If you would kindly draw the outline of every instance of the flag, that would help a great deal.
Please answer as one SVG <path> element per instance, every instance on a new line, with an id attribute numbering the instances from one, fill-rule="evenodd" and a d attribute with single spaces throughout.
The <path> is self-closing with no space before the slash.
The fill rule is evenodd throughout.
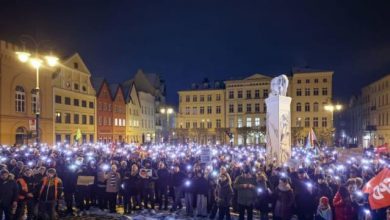
<path id="1" fill-rule="evenodd" d="M 81 130 L 78 128 L 76 134 L 76 138 L 75 138 L 78 142 L 82 137 Z"/>
<path id="2" fill-rule="evenodd" d="M 369 181 L 366 184 L 363 189 L 363 192 L 369 194 L 369 202 L 371 209 L 376 210 L 374 209 L 379 209 L 385 207 L 390 206 L 390 170 L 389 168 L 385 168 Z"/>
<path id="3" fill-rule="evenodd" d="M 306 143 L 305 147 L 307 148 L 311 148 L 315 146 L 315 142 L 317 142 L 317 139 L 315 134 L 312 128 L 311 128 L 308 134 Z"/>

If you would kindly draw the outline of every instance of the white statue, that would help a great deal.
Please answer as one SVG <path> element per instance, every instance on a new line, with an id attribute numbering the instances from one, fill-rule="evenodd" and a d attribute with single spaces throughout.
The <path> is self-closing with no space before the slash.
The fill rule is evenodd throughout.
<path id="1" fill-rule="evenodd" d="M 271 82 L 271 86 L 270 84 L 271 90 L 270 95 L 275 96 L 286 96 L 287 92 L 287 88 L 288 88 L 289 81 L 286 75 L 282 74 L 284 75 L 281 75 L 272 79 Z"/>

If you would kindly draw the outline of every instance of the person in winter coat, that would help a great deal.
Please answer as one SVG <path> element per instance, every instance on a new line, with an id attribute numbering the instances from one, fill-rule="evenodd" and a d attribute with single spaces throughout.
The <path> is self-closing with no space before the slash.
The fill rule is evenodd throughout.
<path id="1" fill-rule="evenodd" d="M 39 187 L 38 186 L 39 192 L 39 208 L 41 215 L 43 219 L 48 219 L 52 220 L 57 218 L 57 214 L 55 208 L 56 205 L 62 193 L 63 186 L 62 184 L 62 180 L 56 176 L 56 170 L 53 168 L 51 168 L 47 170 L 47 175 L 43 178 Z"/>
<path id="2" fill-rule="evenodd" d="M 231 203 L 233 196 L 233 191 L 230 180 L 228 174 L 220 174 L 218 183 L 215 191 L 215 195 L 217 207 L 217 209 L 212 211 L 211 216 L 210 214 L 210 219 L 214 219 L 215 216 L 218 209 L 219 216 L 218 217 L 219 220 L 223 220 L 226 215 L 226 220 L 230 220 L 231 218 L 230 213 L 230 209 Z"/>
<path id="3" fill-rule="evenodd" d="M 282 176 L 279 180 L 279 184 L 275 189 L 273 194 L 275 198 L 275 200 L 274 219 L 279 220 L 289 220 L 291 219 L 294 205 L 294 194 L 289 182 L 288 178 Z"/>
<path id="4" fill-rule="evenodd" d="M 3 214 L 5 220 L 11 220 L 12 218 L 13 212 L 16 210 L 17 206 L 18 196 L 18 186 L 17 184 L 10 174 L 8 170 L 4 169 L 0 171 L 0 219 L 2 219 Z"/>
<path id="5" fill-rule="evenodd" d="M 109 165 L 107 164 L 100 164 L 100 166 L 97 172 L 95 177 L 96 183 L 97 196 L 98 206 L 101 211 L 107 209 L 106 190 L 107 186 L 106 182 L 106 175 L 109 168 Z"/>
<path id="6" fill-rule="evenodd" d="M 194 179 L 194 183 L 196 199 L 196 213 L 198 217 L 206 217 L 207 215 L 207 199 L 209 188 L 209 184 L 202 171 L 198 171 L 195 175 Z"/>
<path id="7" fill-rule="evenodd" d="M 181 173 L 179 166 L 177 165 L 175 165 L 173 169 L 174 169 L 174 171 L 172 175 L 172 184 L 174 191 L 174 198 L 175 198 L 174 202 L 172 206 L 172 210 L 170 211 L 176 211 L 176 210 L 178 206 L 181 207 L 181 200 L 185 184 L 185 180 L 186 176 L 182 171 Z"/>
<path id="8" fill-rule="evenodd" d="M 154 209 L 155 205 L 154 197 L 155 189 L 155 182 L 158 178 L 156 173 L 154 169 L 152 169 L 150 162 L 146 162 L 145 164 L 145 168 L 140 170 L 140 177 L 139 182 L 141 189 L 141 198 L 143 202 L 144 206 L 143 208 L 148 208 L 148 204 L 150 201 L 151 209 Z"/>
<path id="9" fill-rule="evenodd" d="M 164 210 L 167 210 L 168 204 L 168 186 L 170 175 L 166 166 L 164 162 L 160 161 L 158 170 L 157 171 L 158 181 L 156 181 L 156 193 L 157 201 L 159 205 L 159 209 L 162 210 L 164 206 Z"/>
<path id="10" fill-rule="evenodd" d="M 325 197 L 329 199 L 327 200 L 330 201 L 332 200 L 334 196 L 331 188 L 327 182 L 324 176 L 324 175 L 321 174 L 317 176 L 317 183 L 315 188 L 314 186 L 313 193 L 316 201 L 319 201 L 321 197 Z M 329 204 L 332 205 L 332 203 Z"/>
<path id="11" fill-rule="evenodd" d="M 295 199 L 298 217 L 301 220 L 312 220 L 315 213 L 316 207 L 316 203 L 313 191 L 314 185 L 312 181 L 308 178 L 307 174 L 304 169 L 299 169 L 298 172 L 298 177 L 297 179 L 293 179 L 293 187 L 295 195 Z"/>
<path id="12" fill-rule="evenodd" d="M 249 167 L 245 167 L 242 175 L 238 176 L 236 180 L 234 185 L 237 190 L 237 198 L 239 214 L 239 220 L 244 220 L 245 212 L 247 212 L 247 218 L 248 220 L 252 220 L 253 216 L 253 209 L 256 197 L 256 184 L 257 186 L 256 180 L 252 175 Z"/>
<path id="13" fill-rule="evenodd" d="M 193 215 L 193 211 L 194 203 L 193 205 L 194 200 L 195 186 L 193 174 L 192 172 L 188 172 L 187 175 L 187 176 L 184 181 L 184 185 L 183 189 L 185 201 L 186 211 L 186 215 L 190 217 L 194 216 Z"/>
<path id="14" fill-rule="evenodd" d="M 89 214 L 89 210 L 91 205 L 91 193 L 92 185 L 81 185 L 77 184 L 76 187 L 75 200 L 76 198 L 77 207 L 79 210 L 79 215 Z M 90 172 L 90 170 L 85 166 L 81 166 L 77 172 L 77 179 L 86 176 L 94 176 L 94 173 Z"/>
<path id="15" fill-rule="evenodd" d="M 268 184 L 267 178 L 265 174 L 260 172 L 256 176 L 256 180 L 257 184 L 256 189 L 257 194 L 255 206 L 260 212 L 260 219 L 263 220 L 268 219 L 268 216 L 269 208 L 268 204 L 271 203 L 271 191 L 269 187 L 269 182 Z"/>
<path id="16" fill-rule="evenodd" d="M 335 196 L 333 200 L 333 204 L 335 211 L 335 220 L 346 220 L 357 219 L 357 211 L 351 200 L 350 195 L 347 188 L 341 185 Z"/>
<path id="17" fill-rule="evenodd" d="M 315 220 L 332 220 L 332 210 L 329 204 L 329 199 L 326 197 L 321 197 L 319 200 L 319 204 L 317 210 L 315 218 Z"/>
<path id="18" fill-rule="evenodd" d="M 105 175 L 106 179 L 106 191 L 109 204 L 109 207 L 110 213 L 116 213 L 116 205 L 117 195 L 119 191 L 121 183 L 121 178 L 119 172 L 117 172 L 117 167 L 116 165 L 112 165 L 111 167 L 111 171 L 110 171 Z"/>
<path id="19" fill-rule="evenodd" d="M 32 220 L 34 216 L 34 199 L 33 201 L 34 194 L 33 196 L 34 190 L 34 184 L 32 176 L 32 170 L 28 168 L 23 171 L 23 175 L 19 178 L 17 179 L 18 189 L 19 187 L 18 203 L 15 215 L 15 219 L 18 220 L 24 219 L 23 218 L 26 206 L 27 208 L 27 220 Z"/>
<path id="20" fill-rule="evenodd" d="M 70 165 L 69 167 L 65 167 L 63 173 L 62 178 L 63 184 L 64 190 L 63 188 L 64 195 L 64 199 L 67 207 L 66 214 L 71 215 L 73 215 L 73 208 L 72 210 L 73 204 L 73 200 L 75 192 L 75 188 L 77 180 L 76 173 L 76 166 L 74 165 Z"/>

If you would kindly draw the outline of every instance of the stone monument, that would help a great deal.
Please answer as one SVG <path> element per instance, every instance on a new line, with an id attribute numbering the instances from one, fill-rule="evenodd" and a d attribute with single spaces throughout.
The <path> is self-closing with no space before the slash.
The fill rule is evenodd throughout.
<path id="1" fill-rule="evenodd" d="M 291 97 L 286 97 L 289 81 L 286 75 L 281 75 L 276 77 L 271 80 L 270 87 L 271 92 L 270 92 L 269 96 L 265 101 L 267 107 L 266 120 L 266 131 L 267 153 L 267 160 L 269 164 L 275 161 L 277 165 L 281 165 L 289 160 L 291 156 L 291 106 Z"/>

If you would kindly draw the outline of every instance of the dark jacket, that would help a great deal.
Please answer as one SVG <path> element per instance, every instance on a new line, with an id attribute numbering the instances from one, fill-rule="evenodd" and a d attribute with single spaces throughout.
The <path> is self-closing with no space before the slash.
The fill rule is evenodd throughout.
<path id="1" fill-rule="evenodd" d="M 166 189 L 169 183 L 170 174 L 166 168 L 162 169 L 158 169 L 157 173 L 158 179 L 158 181 L 156 181 L 156 185 L 157 189 Z"/>
<path id="2" fill-rule="evenodd" d="M 231 205 L 231 201 L 233 196 L 233 190 L 231 185 L 228 180 L 227 180 L 223 182 L 219 182 L 219 183 L 216 188 L 216 193 L 217 205 L 220 207 L 228 207 Z"/>
<path id="3" fill-rule="evenodd" d="M 197 194 L 203 195 L 207 196 L 208 194 L 209 188 L 209 184 L 206 178 L 202 177 L 198 177 L 196 176 L 193 181 L 194 185 L 194 193 Z"/>
<path id="4" fill-rule="evenodd" d="M 236 178 L 234 186 L 237 190 L 237 194 L 238 194 L 237 200 L 238 204 L 245 205 L 247 206 L 254 205 L 256 197 L 256 185 L 257 185 L 256 181 L 254 177 L 246 178 L 242 175 Z M 253 185 L 253 188 L 247 188 L 242 185 L 247 184 Z"/>
<path id="5" fill-rule="evenodd" d="M 180 172 L 176 173 L 173 173 L 172 176 L 172 186 L 176 187 L 180 187 L 184 186 L 184 180 L 186 177 L 186 175 L 184 173 Z"/>
<path id="6" fill-rule="evenodd" d="M 283 220 L 290 220 L 292 216 L 294 204 L 294 195 L 293 191 L 290 186 L 284 188 L 280 186 L 277 186 L 274 192 L 275 201 L 276 199 L 275 206 L 274 215 L 279 218 Z"/>
<path id="7" fill-rule="evenodd" d="M 8 207 L 12 205 L 12 203 L 17 201 L 18 199 L 18 187 L 16 181 L 12 179 L 10 177 L 6 180 L 4 180 L 0 179 L 0 202 L 3 206 Z"/>
<path id="8" fill-rule="evenodd" d="M 269 189 L 269 185 L 267 181 L 258 181 L 257 184 L 256 188 L 257 194 L 255 206 L 258 209 L 262 212 L 267 212 L 269 211 L 269 207 L 268 204 L 271 203 L 271 196 L 268 189 Z"/>

